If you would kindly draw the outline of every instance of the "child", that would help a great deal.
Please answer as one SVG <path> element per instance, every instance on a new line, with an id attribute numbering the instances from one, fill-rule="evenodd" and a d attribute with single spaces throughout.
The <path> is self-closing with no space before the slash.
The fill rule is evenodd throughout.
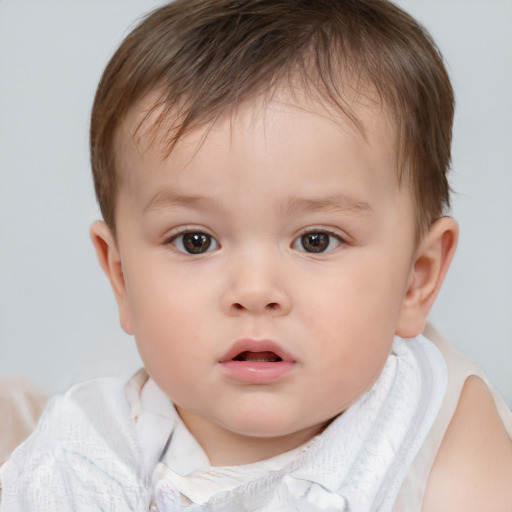
<path id="1" fill-rule="evenodd" d="M 109 63 L 96 94 L 91 123 L 91 156 L 96 189 L 104 220 L 91 226 L 92 239 L 117 299 L 122 328 L 134 335 L 145 367 L 124 386 L 111 378 L 79 385 L 50 403 L 34 435 L 16 451 L 2 471 L 2 510 L 319 511 L 510 511 L 512 503 L 512 418 L 498 397 L 490 391 L 477 366 L 455 352 L 432 331 L 421 332 L 457 245 L 457 224 L 444 214 L 449 204 L 448 172 L 453 104 L 452 89 L 441 59 L 430 37 L 405 13 L 384 0 L 177 0 L 148 16 L 126 39 Z"/>

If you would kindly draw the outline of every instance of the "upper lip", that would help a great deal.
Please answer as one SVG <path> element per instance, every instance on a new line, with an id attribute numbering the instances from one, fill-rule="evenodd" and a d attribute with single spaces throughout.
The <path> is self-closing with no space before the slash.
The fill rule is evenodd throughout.
<path id="1" fill-rule="evenodd" d="M 295 361 L 295 357 L 275 341 L 268 339 L 243 338 L 234 342 L 227 352 L 220 358 L 220 363 L 232 360 L 244 352 L 251 352 L 255 353 L 262 352 L 272 352 L 282 360 L 285 361 Z"/>

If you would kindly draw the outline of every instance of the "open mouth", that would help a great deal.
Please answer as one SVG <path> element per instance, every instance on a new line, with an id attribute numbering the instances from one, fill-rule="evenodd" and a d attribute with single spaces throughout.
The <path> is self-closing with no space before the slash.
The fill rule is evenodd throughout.
<path id="1" fill-rule="evenodd" d="M 294 356 L 273 340 L 263 339 L 242 338 L 234 343 L 219 361 L 224 375 L 231 379 L 245 384 L 256 385 L 267 385 L 278 381 L 291 374 L 296 366 L 296 360 Z"/>
<path id="2" fill-rule="evenodd" d="M 238 361 L 261 362 L 280 362 L 284 360 L 272 351 L 253 352 L 251 351 L 243 351 L 234 357 L 233 360 Z"/>
<path id="3" fill-rule="evenodd" d="M 231 347 L 220 359 L 220 363 L 229 361 L 238 362 L 259 362 L 263 363 L 282 362 L 293 362 L 295 359 L 293 355 L 289 353 L 279 344 L 271 340 L 265 339 L 260 340 L 248 338 L 242 338 L 234 343 Z"/>

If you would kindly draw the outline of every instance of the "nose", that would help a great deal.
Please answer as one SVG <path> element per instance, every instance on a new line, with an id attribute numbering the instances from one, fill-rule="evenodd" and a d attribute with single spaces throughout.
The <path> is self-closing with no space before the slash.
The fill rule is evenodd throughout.
<path id="1" fill-rule="evenodd" d="M 221 300 L 221 306 L 224 312 L 232 316 L 236 316 L 247 313 L 263 315 L 280 316 L 288 314 L 292 304 L 291 298 L 286 289 L 284 273 L 268 258 L 264 261 L 255 257 L 240 257 L 230 268 L 227 273 L 226 287 Z"/>

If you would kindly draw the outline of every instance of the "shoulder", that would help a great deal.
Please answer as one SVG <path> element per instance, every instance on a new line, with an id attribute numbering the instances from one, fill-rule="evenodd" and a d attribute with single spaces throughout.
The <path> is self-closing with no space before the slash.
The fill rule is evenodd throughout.
<path id="1" fill-rule="evenodd" d="M 131 417 L 130 409 L 123 392 L 124 383 L 117 379 L 98 379 L 74 386 L 64 394 L 53 398 L 45 410 L 34 433 L 16 449 L 1 471 L 2 489 L 2 511 L 34 510 L 37 504 L 37 510 L 75 510 L 74 506 L 86 498 L 88 510 L 104 510 L 97 503 L 112 503 L 111 510 L 120 509 L 113 506 L 133 502 L 146 495 L 147 479 L 140 469 L 140 452 L 136 439 L 134 422 Z"/>
<path id="2" fill-rule="evenodd" d="M 466 380 L 456 409 L 438 452 L 429 478 L 423 506 L 423 512 L 439 512 L 461 510 L 468 512 L 485 510 L 491 512 L 510 512 L 512 508 L 512 442 L 506 431 L 496 408 L 494 400 L 485 383 L 479 377 L 471 376 Z"/>
<path id="3" fill-rule="evenodd" d="M 95 432 L 102 437 L 108 433 L 109 429 L 117 429 L 123 424 L 129 423 L 131 418 L 130 408 L 123 387 L 125 382 L 116 378 L 99 378 L 73 385 L 64 393 L 53 396 L 48 402 L 42 414 L 35 430 L 29 441 L 33 444 L 43 444 L 47 447 L 58 444 L 64 446 L 73 443 L 80 443 L 83 436 L 90 436 Z"/>
<path id="4" fill-rule="evenodd" d="M 31 441 L 34 446 L 41 446 L 47 450 L 51 448 L 56 453 L 68 452 L 77 453 L 93 440 L 97 446 L 104 444 L 110 446 L 112 439 L 116 439 L 116 446 L 121 446 L 121 440 L 130 441 L 134 438 L 134 423 L 128 401 L 124 393 L 124 382 L 117 378 L 99 378 L 74 385 L 62 395 L 57 395 L 50 400 L 41 417 Z"/>

